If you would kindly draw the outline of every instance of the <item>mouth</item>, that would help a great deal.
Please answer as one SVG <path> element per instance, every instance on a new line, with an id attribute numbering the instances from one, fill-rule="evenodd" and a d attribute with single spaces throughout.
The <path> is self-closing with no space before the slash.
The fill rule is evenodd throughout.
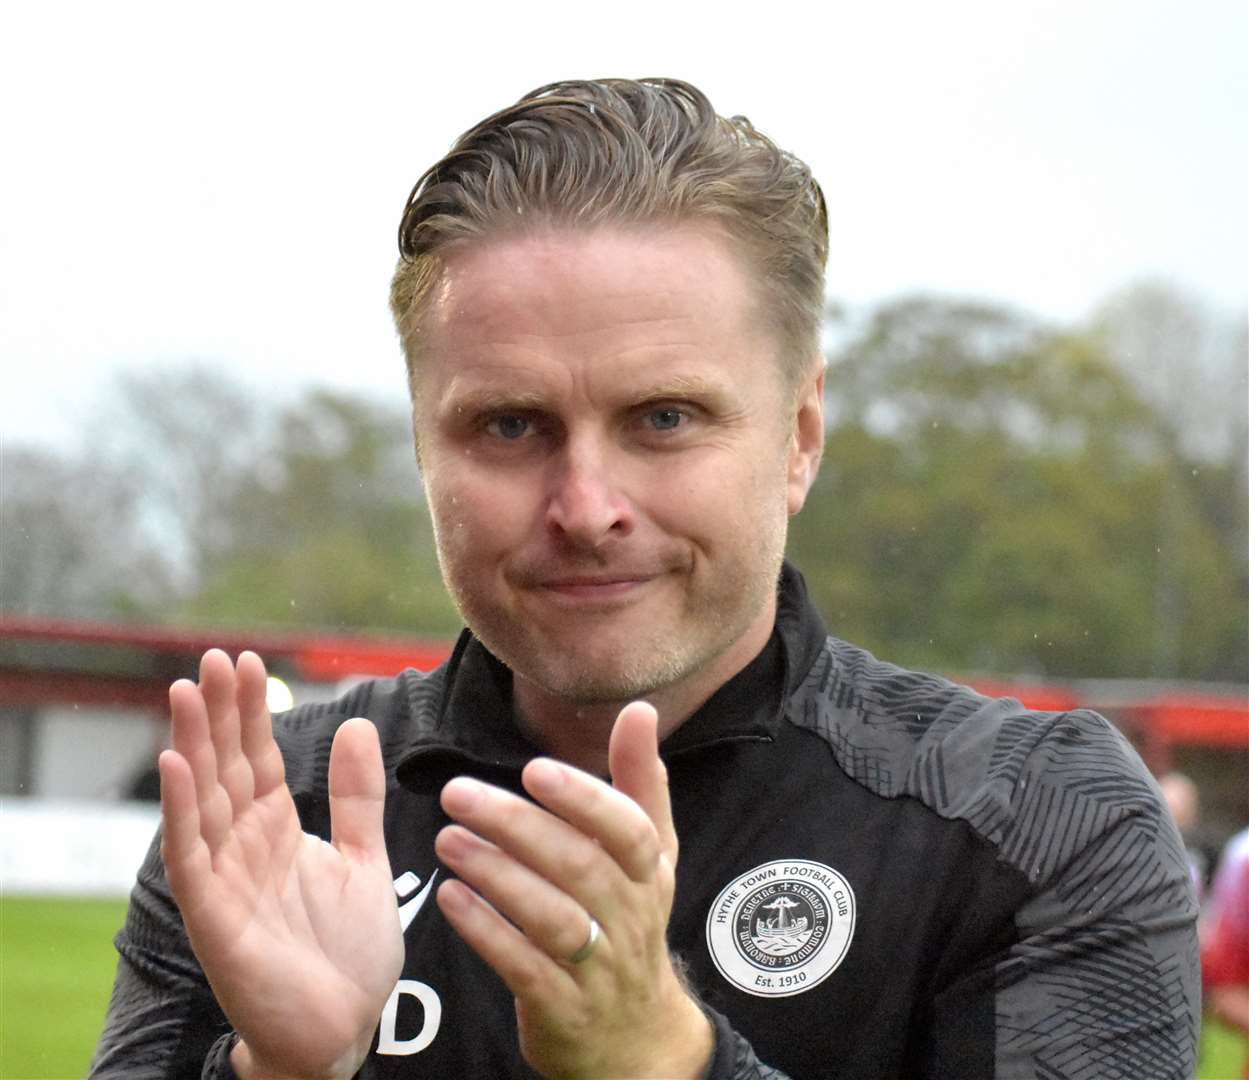
<path id="1" fill-rule="evenodd" d="M 543 590 L 560 595 L 576 598 L 604 598 L 622 596 L 643 585 L 651 579 L 651 575 L 614 574 L 602 576 L 566 576 L 543 580 L 539 585 Z"/>
<path id="2" fill-rule="evenodd" d="M 592 607 L 616 607 L 631 602 L 645 593 L 647 586 L 662 575 L 656 572 L 633 570 L 599 570 L 591 572 L 556 572 L 538 575 L 531 581 L 530 586 L 541 597 L 560 606 L 581 608 Z"/>

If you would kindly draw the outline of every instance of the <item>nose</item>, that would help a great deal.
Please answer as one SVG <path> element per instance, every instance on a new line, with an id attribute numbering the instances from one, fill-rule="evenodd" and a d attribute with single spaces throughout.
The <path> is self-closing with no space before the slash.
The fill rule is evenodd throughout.
<path id="1" fill-rule="evenodd" d="M 582 550 L 595 550 L 610 540 L 626 537 L 635 525 L 633 509 L 614 476 L 609 452 L 588 440 L 570 440 L 552 463 L 552 475 L 546 514 L 548 527 L 558 539 Z"/>

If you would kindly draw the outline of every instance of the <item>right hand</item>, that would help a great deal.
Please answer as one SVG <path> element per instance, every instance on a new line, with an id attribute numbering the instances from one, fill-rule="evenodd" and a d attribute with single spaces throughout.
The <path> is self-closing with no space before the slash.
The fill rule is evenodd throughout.
<path id="1" fill-rule="evenodd" d="M 195 951 L 220 1005 L 241 1038 L 231 1057 L 241 1077 L 339 1078 L 352 1076 L 367 1055 L 380 1013 L 402 970 L 403 942 L 382 827 L 385 783 L 377 732 L 366 719 L 349 719 L 335 733 L 328 770 L 332 843 L 302 832 L 265 702 L 266 673 L 260 658 L 244 651 L 236 667 L 221 650 L 209 650 L 201 660 L 199 685 L 182 679 L 171 686 L 173 748 L 161 754 L 162 851 L 167 877 Z"/>

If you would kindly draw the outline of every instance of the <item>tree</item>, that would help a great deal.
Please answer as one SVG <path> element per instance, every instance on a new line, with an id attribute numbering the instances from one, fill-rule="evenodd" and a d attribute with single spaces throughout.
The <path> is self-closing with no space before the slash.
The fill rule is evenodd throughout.
<path id="1" fill-rule="evenodd" d="M 454 632 L 459 621 L 441 583 L 428 516 L 424 510 L 405 408 L 315 389 L 293 402 L 257 404 L 244 387 L 199 364 L 123 373 L 100 408 L 89 436 L 90 460 L 8 447 L 3 459 L 4 554 L 0 564 L 0 600 L 6 608 L 51 614 L 246 625 L 262 623 L 442 636 Z"/>
<path id="2" fill-rule="evenodd" d="M 175 592 L 170 568 L 159 549 L 152 545 L 142 526 L 144 491 L 126 474 L 93 473 L 81 463 L 32 448 L 8 445 L 0 453 L 0 607 L 8 611 L 39 615 L 108 618 L 130 615 L 168 600 Z"/>
<path id="3" fill-rule="evenodd" d="M 1141 281 L 1121 290 L 1096 308 L 1086 328 L 1157 413 L 1159 424 L 1173 441 L 1175 452 L 1188 461 L 1225 462 L 1249 423 L 1246 397 L 1249 387 L 1245 321 L 1234 322 L 1218 317 L 1193 297 L 1162 281 Z"/>
<path id="4" fill-rule="evenodd" d="M 230 547 L 213 552 L 203 565 L 200 585 L 180 613 L 185 617 L 214 622 L 262 622 L 402 632 L 432 636 L 452 634 L 460 624 L 442 584 L 412 452 L 412 438 L 405 411 L 392 406 L 317 389 L 284 410 L 277 419 L 264 454 L 264 465 L 236 476 L 223 512 L 232 524 Z"/>
<path id="5" fill-rule="evenodd" d="M 1162 282 L 1139 282 L 1115 295 L 1095 312 L 1089 328 L 1156 411 L 1169 447 L 1170 467 L 1157 503 L 1159 546 L 1154 582 L 1155 610 L 1154 667 L 1161 675 L 1180 669 L 1185 640 L 1181 635 L 1182 609 L 1188 589 L 1179 572 L 1187 560 L 1188 521 L 1194 513 L 1216 531 L 1225 550 L 1232 555 L 1235 580 L 1231 594 L 1244 610 L 1249 603 L 1249 394 L 1249 368 L 1245 316 L 1236 324 L 1216 318 L 1195 299 Z M 1233 634 L 1226 643 L 1222 670 L 1245 671 L 1244 634 Z"/>
<path id="6" fill-rule="evenodd" d="M 204 565 L 233 546 L 236 523 L 228 510 L 238 478 L 264 464 L 265 428 L 270 419 L 270 407 L 260 405 L 246 389 L 206 363 L 195 362 L 121 371 L 100 405 L 86 438 L 91 457 L 88 467 L 96 477 L 124 478 L 142 491 L 141 523 L 153 542 L 161 544 L 169 564 L 184 588 L 193 588 Z"/>
<path id="7" fill-rule="evenodd" d="M 914 297 L 885 306 L 833 356 L 826 384 L 830 421 L 824 467 L 807 508 L 794 522 L 791 545 L 836 633 L 862 642 L 903 663 L 941 668 L 1075 676 L 1147 675 L 1153 672 L 1154 584 L 1160 539 L 1156 507 L 1173 464 L 1165 426 L 1093 337 L 1057 331 L 1002 308 Z M 1183 489 L 1183 559 L 1175 572 L 1185 587 L 1179 635 L 1185 646 L 1172 673 L 1204 678 L 1224 674 L 1225 643 L 1238 618 L 1228 599 L 1235 577 L 1218 535 L 1194 508 L 1195 494 Z"/>

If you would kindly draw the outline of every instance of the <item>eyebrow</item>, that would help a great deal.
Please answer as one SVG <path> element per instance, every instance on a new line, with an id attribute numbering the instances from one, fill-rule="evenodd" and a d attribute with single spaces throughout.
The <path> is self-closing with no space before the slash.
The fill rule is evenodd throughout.
<path id="1" fill-rule="evenodd" d="M 490 379 L 477 383 L 471 379 L 457 379 L 467 385 L 453 385 L 437 414 L 445 420 L 463 417 L 469 418 L 504 412 L 545 412 L 552 408 L 551 396 L 540 389 L 500 386 Z M 686 399 L 705 402 L 712 408 L 723 401 L 731 389 L 720 380 L 709 379 L 697 374 L 665 373 L 652 383 L 642 380 L 635 386 L 624 385 L 620 388 L 627 408 L 635 408 L 648 402 Z"/>
<path id="2" fill-rule="evenodd" d="M 662 381 L 643 387 L 637 395 L 639 401 L 669 398 L 679 398 L 718 397 L 724 394 L 726 388 L 721 382 L 694 375 L 675 374 L 665 377 Z"/>
<path id="3" fill-rule="evenodd" d="M 517 389 L 506 389 L 489 386 L 480 386 L 457 392 L 453 389 L 445 401 L 442 413 L 470 413 L 477 414 L 507 410 L 530 411 L 540 410 L 549 404 L 549 396 L 531 390 Z"/>

